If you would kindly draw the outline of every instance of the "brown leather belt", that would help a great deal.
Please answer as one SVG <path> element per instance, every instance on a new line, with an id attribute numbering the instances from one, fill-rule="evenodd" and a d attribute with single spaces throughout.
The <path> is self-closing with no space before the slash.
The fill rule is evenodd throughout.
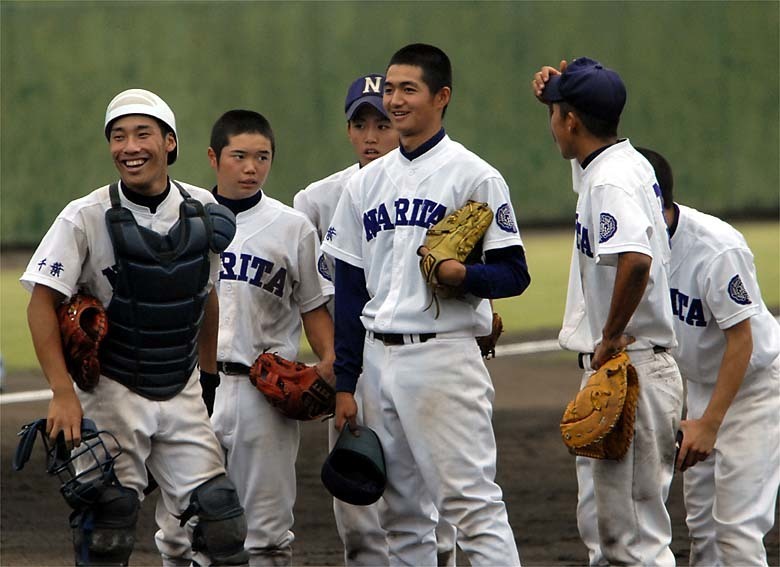
<path id="1" fill-rule="evenodd" d="M 218 371 L 224 374 L 233 375 L 241 375 L 239 374 L 248 375 L 250 372 L 250 367 L 243 364 L 231 362 L 217 361 L 217 367 Z"/>
<path id="2" fill-rule="evenodd" d="M 581 369 L 585 369 L 584 364 L 584 358 L 587 356 L 592 358 L 594 353 L 590 352 L 591 353 L 578 353 L 578 367 Z M 651 348 L 655 354 L 663 353 L 668 351 L 668 348 L 660 346 L 655 345 Z M 629 356 L 630 358 L 630 351 L 628 351 Z"/>
<path id="3" fill-rule="evenodd" d="M 436 337 L 436 333 L 406 334 L 372 332 L 373 338 L 382 342 L 388 346 L 396 346 L 408 344 L 423 343 Z"/>

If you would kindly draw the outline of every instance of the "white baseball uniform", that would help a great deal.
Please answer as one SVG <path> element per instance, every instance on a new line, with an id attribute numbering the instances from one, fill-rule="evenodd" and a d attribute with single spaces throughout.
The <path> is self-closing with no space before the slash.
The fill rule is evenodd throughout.
<path id="1" fill-rule="evenodd" d="M 618 255 L 627 252 L 638 252 L 651 257 L 652 261 L 647 288 L 624 332 L 637 340 L 626 348 L 639 377 L 640 391 L 633 442 L 626 457 L 618 462 L 577 457 L 577 471 L 579 487 L 578 524 L 581 536 L 589 551 L 591 565 L 605 560 L 614 564 L 673 565 L 674 557 L 670 549 L 671 525 L 665 504 L 673 472 L 676 435 L 683 407 L 683 386 L 679 371 L 671 355 L 659 350 L 675 347 L 675 341 L 669 297 L 668 273 L 670 253 L 667 230 L 662 214 L 660 194 L 652 167 L 625 139 L 603 150 L 584 170 L 576 160 L 572 161 L 574 190 L 578 194 L 574 249 L 564 321 L 559 340 L 563 348 L 592 354 L 600 340 L 612 300 Z M 585 356 L 584 385 L 592 372 L 589 356 Z"/>
<path id="2" fill-rule="evenodd" d="M 387 565 L 389 561 L 386 535 L 379 522 L 378 503 L 368 506 L 354 506 L 333 498 L 334 515 L 338 533 L 344 545 L 344 557 L 346 566 L 366 566 Z M 295 195 L 293 203 L 294 208 L 306 214 L 315 226 L 321 239 L 325 237 L 330 226 L 337 204 L 347 182 L 361 167 L 356 163 L 321 180 L 312 183 Z M 328 276 L 333 277 L 335 273 L 332 258 L 325 254 L 319 262 L 325 264 Z M 355 395 L 360 421 L 363 415 L 361 385 L 359 380 Z M 328 429 L 329 439 L 329 451 L 334 448 L 339 433 L 331 425 Z M 334 302 L 330 301 L 327 305 L 333 316 Z"/>
<path id="3" fill-rule="evenodd" d="M 255 206 L 237 215 L 237 231 L 230 245 L 221 255 L 222 265 L 217 286 L 220 303 L 220 321 L 217 360 L 251 367 L 258 354 L 268 351 L 290 360 L 297 360 L 301 328 L 301 315 L 326 303 L 333 292 L 332 286 L 318 270 L 319 242 L 315 229 L 304 214 L 264 194 Z M 250 382 L 248 373 L 228 374 L 220 371 L 221 383 L 217 389 L 212 420 L 214 430 L 226 454 L 228 476 L 234 482 L 247 519 L 248 529 L 245 548 L 250 554 L 250 565 L 289 565 L 292 559 L 293 525 L 293 510 L 296 494 L 295 462 L 300 441 L 299 422 L 282 416 Z M 168 518 L 159 523 L 158 541 L 183 540 L 175 522 Z"/>
<path id="4" fill-rule="evenodd" d="M 458 543 L 473 565 L 519 565 L 519 558 L 499 486 L 495 482 L 496 446 L 491 421 L 494 390 L 474 337 L 490 333 L 492 314 L 488 300 L 472 296 L 441 300 L 439 317 L 429 305 L 432 298 L 420 272 L 417 249 L 424 241 L 427 228 L 471 199 L 488 203 L 496 216 L 484 238 L 484 251 L 522 245 L 505 181 L 498 171 L 446 135 L 436 145 L 411 161 L 397 149 L 362 168 L 347 184 L 323 244 L 323 251 L 364 271 L 369 298 L 361 317 L 366 333 L 361 381 L 364 423 L 377 432 L 385 452 L 388 480 L 379 517 L 388 534 L 391 564 L 436 565 L 436 509 L 447 522 L 458 527 Z M 387 346 L 374 333 L 404 334 L 405 345 Z M 420 334 L 436 333 L 436 337 L 425 340 Z"/>
<path id="5" fill-rule="evenodd" d="M 762 301 L 752 254 L 743 236 L 726 222 L 691 208 L 679 205 L 679 220 L 671 240 L 672 252 L 670 283 L 678 346 L 674 353 L 687 384 L 688 419 L 700 419 L 710 400 L 726 346 L 723 330 L 749 318 L 753 340 L 753 350 L 743 382 L 720 427 L 712 455 L 684 472 L 684 495 L 691 541 L 690 565 L 767 565 L 763 538 L 774 524 L 775 505 L 780 483 L 780 326 Z"/>
<path id="6" fill-rule="evenodd" d="M 205 405 L 202 400 L 197 368 L 183 390 L 170 399 L 161 402 L 148 399 L 103 375 L 96 388 L 89 393 L 76 389 L 86 417 L 93 419 L 98 428 L 110 431 L 120 443 L 123 453 L 115 462 L 115 471 L 121 484 L 136 491 L 141 499 L 148 482 L 146 466 L 160 485 L 163 506 L 171 514 L 179 514 L 187 508 L 192 491 L 205 482 L 225 472 L 222 452 L 210 424 Z M 111 206 L 108 185 L 68 204 L 52 225 L 33 255 L 20 281 L 29 291 L 36 285 L 45 285 L 69 297 L 85 287 L 107 307 L 114 292 L 111 283 L 116 262 L 104 215 Z M 148 208 L 132 203 L 119 191 L 122 206 L 131 211 L 138 225 L 165 235 L 179 219 L 179 208 L 183 197 L 173 185 L 169 193 L 152 214 Z M 207 190 L 180 183 L 192 197 L 205 204 L 216 202 Z M 209 288 L 217 278 L 220 258 L 212 253 Z"/>

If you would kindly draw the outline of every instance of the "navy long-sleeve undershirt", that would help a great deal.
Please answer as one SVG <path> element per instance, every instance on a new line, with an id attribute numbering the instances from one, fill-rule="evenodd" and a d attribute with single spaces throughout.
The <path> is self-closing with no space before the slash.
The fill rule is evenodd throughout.
<path id="1" fill-rule="evenodd" d="M 360 319 L 364 306 L 370 299 L 366 287 L 365 275 L 363 269 L 337 259 L 335 265 L 335 342 L 336 360 L 334 367 L 337 380 L 335 389 L 340 392 L 354 392 L 359 377 L 362 371 L 362 360 L 365 329 Z M 485 264 L 468 265 L 463 285 L 464 290 L 479 297 L 494 299 L 519 295 L 529 286 L 530 278 L 522 245 L 485 251 Z"/>

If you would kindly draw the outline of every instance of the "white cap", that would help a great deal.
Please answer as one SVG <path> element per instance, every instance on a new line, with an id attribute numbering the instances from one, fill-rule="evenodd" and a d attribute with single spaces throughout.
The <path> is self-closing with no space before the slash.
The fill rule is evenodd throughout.
<path id="1" fill-rule="evenodd" d="M 104 125 L 105 134 L 107 139 L 109 138 L 109 126 L 116 119 L 126 115 L 138 114 L 151 116 L 165 123 L 172 131 L 177 142 L 176 148 L 168 154 L 168 165 L 174 163 L 178 154 L 178 138 L 174 113 L 164 100 L 150 91 L 142 89 L 129 89 L 120 93 L 113 98 L 107 107 Z"/>

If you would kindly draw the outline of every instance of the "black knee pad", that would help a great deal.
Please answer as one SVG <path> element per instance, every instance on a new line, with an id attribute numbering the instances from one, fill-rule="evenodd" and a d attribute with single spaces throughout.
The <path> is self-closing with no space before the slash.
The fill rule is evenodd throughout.
<path id="1" fill-rule="evenodd" d="M 71 523 L 76 565 L 101 565 L 122 566 L 127 565 L 135 543 L 135 532 L 140 501 L 135 490 L 115 485 L 105 486 L 94 505 L 75 511 L 71 516 Z"/>
<path id="2" fill-rule="evenodd" d="M 247 533 L 247 525 L 244 512 L 233 484 L 224 474 L 208 481 L 196 488 L 191 497 L 190 505 L 181 518 L 183 523 L 190 517 L 197 515 L 198 521 L 194 529 L 192 546 L 194 551 L 202 552 L 210 557 L 213 565 L 242 565 L 248 563 L 249 555 L 244 549 L 244 543 Z"/>

